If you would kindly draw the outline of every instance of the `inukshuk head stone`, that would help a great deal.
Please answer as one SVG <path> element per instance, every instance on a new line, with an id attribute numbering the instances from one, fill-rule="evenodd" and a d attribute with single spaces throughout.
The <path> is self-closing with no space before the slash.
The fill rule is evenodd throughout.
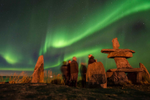
<path id="1" fill-rule="evenodd" d="M 112 40 L 113 48 L 114 49 L 119 49 L 120 45 L 117 38 L 115 38 Z"/>

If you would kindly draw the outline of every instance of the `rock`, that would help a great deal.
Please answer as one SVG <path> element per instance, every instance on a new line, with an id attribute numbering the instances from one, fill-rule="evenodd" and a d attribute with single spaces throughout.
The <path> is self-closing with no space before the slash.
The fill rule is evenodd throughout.
<path id="1" fill-rule="evenodd" d="M 99 86 L 97 87 L 107 88 L 107 78 L 104 66 L 103 65 L 101 62 L 95 62 L 93 63 L 88 65 L 86 76 L 87 87 L 96 87 Z"/>
<path id="2" fill-rule="evenodd" d="M 113 48 L 114 49 L 119 49 L 120 45 L 117 38 L 115 38 L 112 40 Z"/>
<path id="3" fill-rule="evenodd" d="M 119 52 L 122 51 L 126 52 L 130 52 L 135 53 L 135 51 L 128 49 L 103 49 L 102 48 L 101 53 L 107 53 L 108 54 L 112 52 L 117 52 L 115 51 Z"/>
<path id="4" fill-rule="evenodd" d="M 119 51 L 115 51 L 117 52 L 113 52 L 109 53 L 107 57 L 110 58 L 119 57 L 128 58 L 133 57 L 132 52 Z"/>
<path id="5" fill-rule="evenodd" d="M 115 85 L 119 85 L 123 84 L 128 83 L 128 78 L 126 74 L 124 73 L 126 72 L 113 72 L 113 74 L 108 80 L 113 82 Z"/>
<path id="6" fill-rule="evenodd" d="M 142 76 L 148 76 L 146 77 L 150 78 L 150 75 L 146 67 L 141 63 L 139 63 L 140 68 L 142 68 L 144 70 L 142 74 Z"/>
<path id="7" fill-rule="evenodd" d="M 110 78 L 113 74 L 113 72 L 109 70 L 107 70 L 106 74 L 107 78 Z"/>
<path id="8" fill-rule="evenodd" d="M 138 84 L 141 84 L 142 78 L 142 72 L 137 72 L 137 76 L 136 80 Z"/>
<path id="9" fill-rule="evenodd" d="M 114 59 L 117 66 L 117 68 L 132 68 L 132 66 L 131 66 L 126 58 L 116 57 Z"/>
<path id="10" fill-rule="evenodd" d="M 44 81 L 44 59 L 42 54 L 40 57 L 39 55 L 39 57 L 35 66 L 35 67 L 32 77 L 32 81 L 30 82 L 35 83 L 43 83 Z"/>

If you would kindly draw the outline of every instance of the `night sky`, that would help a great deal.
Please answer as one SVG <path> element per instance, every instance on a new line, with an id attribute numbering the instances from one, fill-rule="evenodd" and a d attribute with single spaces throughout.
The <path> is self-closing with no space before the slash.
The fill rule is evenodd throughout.
<path id="1" fill-rule="evenodd" d="M 59 72 L 62 61 L 67 60 L 72 60 L 72 56 L 76 56 L 79 66 L 81 62 L 87 63 L 88 59 L 88 54 L 93 54 L 96 60 L 102 62 L 106 70 L 112 68 L 116 68 L 116 65 L 114 59 L 107 58 L 107 54 L 101 53 L 101 49 L 112 49 L 112 39 L 117 37 L 120 45 L 119 49 L 130 49 L 135 51 L 132 58 L 127 59 L 133 68 L 138 68 L 140 62 L 144 64 L 146 68 L 150 71 L 150 64 L 149 66 L 150 58 L 150 0 L 0 0 L 0 74 L 9 74 L 16 71 L 29 71 L 33 72 L 35 65 L 37 60 L 40 55 L 44 55 L 44 69 L 47 70 L 51 69 L 55 69 L 55 72 Z"/>

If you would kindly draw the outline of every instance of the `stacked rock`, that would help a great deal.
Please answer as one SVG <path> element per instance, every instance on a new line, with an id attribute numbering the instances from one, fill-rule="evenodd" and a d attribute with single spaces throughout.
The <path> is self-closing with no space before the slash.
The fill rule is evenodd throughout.
<path id="1" fill-rule="evenodd" d="M 132 79 L 129 77 L 127 77 L 125 73 L 135 74 L 135 75 L 134 79 L 136 80 L 130 80 L 136 82 L 136 83 L 140 83 L 140 82 L 142 79 L 141 75 L 142 76 L 143 69 L 141 68 L 132 68 L 132 67 L 129 63 L 127 59 L 133 57 L 133 55 L 131 54 L 135 53 L 135 51 L 128 49 L 119 49 L 120 45 L 117 38 L 115 38 L 112 40 L 113 48 L 114 49 L 102 49 L 101 51 L 102 53 L 106 53 L 109 55 L 106 57 L 111 58 L 113 58 L 115 61 L 117 68 L 118 69 L 109 69 L 106 74 L 107 74 L 107 78 L 111 79 L 111 80 L 115 82 L 113 83 L 118 83 L 119 85 L 119 82 L 124 83 L 124 82 L 128 82 L 128 79 Z"/>

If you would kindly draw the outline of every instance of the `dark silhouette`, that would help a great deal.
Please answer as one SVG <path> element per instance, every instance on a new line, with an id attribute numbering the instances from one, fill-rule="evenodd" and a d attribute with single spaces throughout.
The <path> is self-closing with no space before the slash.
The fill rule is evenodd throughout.
<path id="1" fill-rule="evenodd" d="M 69 79 L 70 81 L 71 76 L 70 72 L 70 68 L 71 60 L 68 60 L 68 66 L 67 64 L 68 68 L 68 78 L 67 82 L 69 86 L 71 85 Z"/>
<path id="2" fill-rule="evenodd" d="M 78 65 L 76 57 L 73 57 L 73 59 L 70 65 L 70 69 L 71 79 L 70 77 L 71 86 L 72 86 L 76 87 L 77 85 L 78 71 Z"/>
<path id="3" fill-rule="evenodd" d="M 93 58 L 95 57 L 91 55 L 93 54 L 89 54 L 88 59 L 89 57 L 88 64 L 88 65 L 93 63 L 97 61 Z"/>
<path id="4" fill-rule="evenodd" d="M 81 63 L 80 74 L 81 72 L 82 83 L 82 87 L 85 87 L 86 83 L 86 75 L 87 69 L 85 64 L 83 63 Z"/>
<path id="5" fill-rule="evenodd" d="M 66 86 L 67 85 L 68 85 L 69 78 L 68 77 L 68 69 L 67 62 L 65 61 L 63 61 L 63 65 L 61 67 L 62 76 Z"/>

